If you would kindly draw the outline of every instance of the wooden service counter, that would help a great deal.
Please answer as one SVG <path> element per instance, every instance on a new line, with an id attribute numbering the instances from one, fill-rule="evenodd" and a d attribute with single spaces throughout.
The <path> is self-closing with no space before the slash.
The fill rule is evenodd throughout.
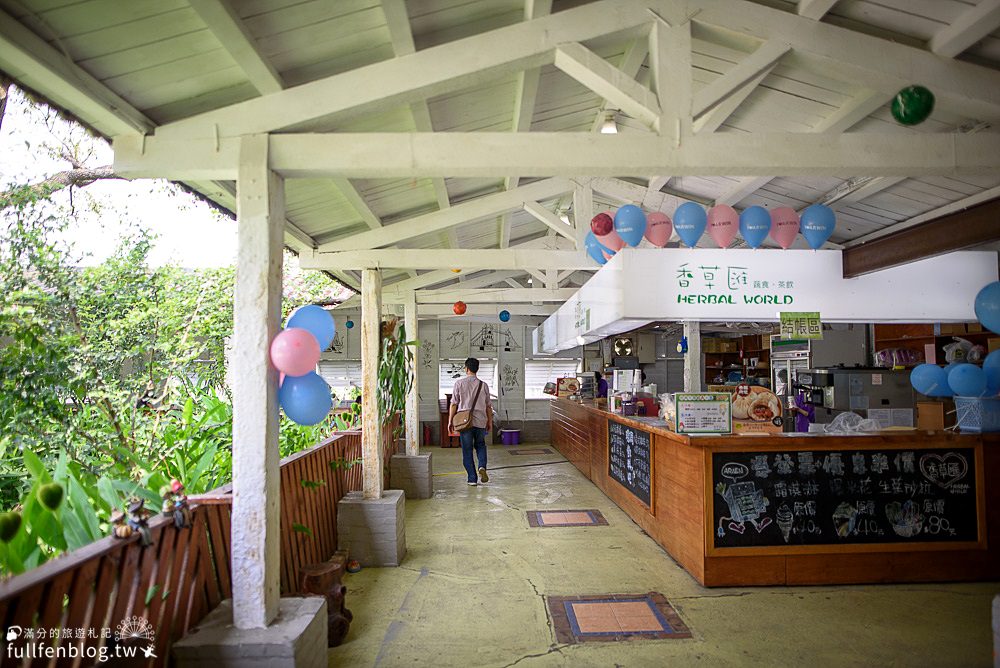
<path id="1" fill-rule="evenodd" d="M 1000 441 L 996 435 L 979 436 L 917 431 L 858 436 L 794 435 L 679 436 L 652 419 L 617 416 L 586 403 L 557 398 L 551 402 L 551 438 L 553 446 L 594 483 L 704 586 L 721 586 L 939 581 L 996 579 L 1000 574 Z"/>

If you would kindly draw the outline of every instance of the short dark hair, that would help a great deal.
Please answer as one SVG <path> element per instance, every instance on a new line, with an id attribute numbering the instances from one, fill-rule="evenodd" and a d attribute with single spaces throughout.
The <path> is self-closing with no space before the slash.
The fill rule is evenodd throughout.
<path id="1" fill-rule="evenodd" d="M 480 361 L 476 358 L 470 357 L 465 360 L 465 368 L 473 373 L 477 373 L 480 366 Z"/>
<path id="2" fill-rule="evenodd" d="M 597 381 L 601 380 L 603 374 L 599 371 L 594 371 L 595 380 Z"/>

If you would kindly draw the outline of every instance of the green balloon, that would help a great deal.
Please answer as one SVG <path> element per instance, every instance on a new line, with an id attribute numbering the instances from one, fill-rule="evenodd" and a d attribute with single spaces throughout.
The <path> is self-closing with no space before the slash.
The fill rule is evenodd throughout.
<path id="1" fill-rule="evenodd" d="M 919 124 L 926 120 L 933 111 L 935 100 L 933 93 L 923 86 L 915 85 L 906 87 L 898 92 L 892 100 L 891 113 L 895 120 L 901 124 L 910 126 Z"/>

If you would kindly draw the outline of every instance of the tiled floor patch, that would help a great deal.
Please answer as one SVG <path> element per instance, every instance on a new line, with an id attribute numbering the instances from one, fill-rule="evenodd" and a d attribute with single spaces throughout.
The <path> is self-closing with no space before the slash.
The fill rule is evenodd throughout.
<path id="1" fill-rule="evenodd" d="M 527 511 L 528 524 L 532 527 L 563 527 L 586 526 L 607 526 L 608 522 L 599 510 L 593 509 L 585 510 L 565 510 Z"/>
<path id="2" fill-rule="evenodd" d="M 619 641 L 633 638 L 672 639 L 691 638 L 690 631 L 676 613 L 661 593 L 651 592 L 647 594 L 618 594 L 583 596 L 548 597 L 546 601 L 548 612 L 552 620 L 558 643 L 574 643 L 592 641 Z"/>
<path id="3" fill-rule="evenodd" d="M 545 448 L 532 448 L 527 449 L 507 450 L 508 454 L 515 455 L 547 455 L 554 454 L 552 450 Z"/>

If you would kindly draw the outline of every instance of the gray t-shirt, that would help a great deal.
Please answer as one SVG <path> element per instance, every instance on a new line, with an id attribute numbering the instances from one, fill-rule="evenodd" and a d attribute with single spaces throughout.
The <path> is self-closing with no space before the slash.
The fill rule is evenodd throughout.
<path id="1" fill-rule="evenodd" d="M 452 394 L 452 403 L 457 406 L 457 411 L 472 410 L 472 427 L 487 428 L 487 406 L 490 399 L 489 387 L 486 383 L 473 376 L 466 375 L 455 382 Z M 476 401 L 476 406 L 472 406 L 473 399 L 480 384 L 482 388 Z"/>

